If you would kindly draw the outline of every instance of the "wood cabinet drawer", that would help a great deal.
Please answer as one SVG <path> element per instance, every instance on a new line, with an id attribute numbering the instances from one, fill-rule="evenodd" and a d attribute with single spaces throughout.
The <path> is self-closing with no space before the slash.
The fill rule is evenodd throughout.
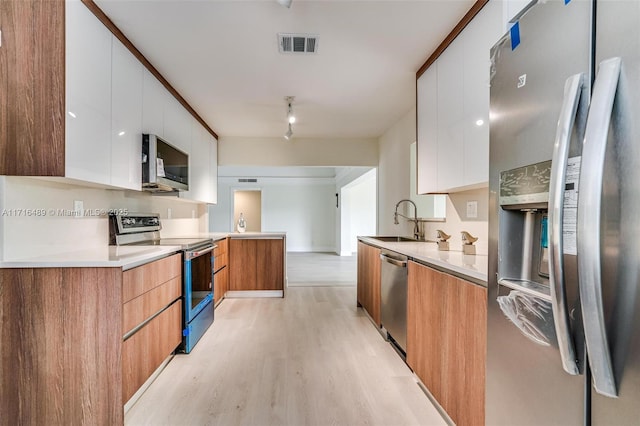
<path id="1" fill-rule="evenodd" d="M 222 253 L 224 254 L 217 255 L 215 256 L 214 261 L 214 271 L 216 272 L 228 265 L 228 253 Z"/>
<path id="2" fill-rule="evenodd" d="M 228 252 L 228 238 L 226 238 L 221 240 L 213 242 L 218 246 L 214 249 L 214 256 L 216 257 L 220 255 L 224 254 Z"/>
<path id="3" fill-rule="evenodd" d="M 123 272 L 123 283 L 122 288 L 123 304 L 170 280 L 177 277 L 181 277 L 182 271 L 182 261 L 180 253 L 172 256 L 149 263 L 127 271 Z"/>
<path id="4" fill-rule="evenodd" d="M 162 363 L 178 346 L 182 340 L 182 301 L 178 300 L 128 339 L 122 343 L 122 367 L 123 379 L 122 390 L 123 402 L 128 401 L 133 395 Z"/>
<path id="5" fill-rule="evenodd" d="M 182 295 L 182 282 L 181 277 L 176 277 L 157 287 L 129 301 L 123 305 L 122 325 L 123 336 L 148 318 L 167 306 Z"/>
<path id="6" fill-rule="evenodd" d="M 228 289 L 229 273 L 229 267 L 224 267 L 216 272 L 214 276 L 214 303 L 217 304 L 225 295 Z"/>

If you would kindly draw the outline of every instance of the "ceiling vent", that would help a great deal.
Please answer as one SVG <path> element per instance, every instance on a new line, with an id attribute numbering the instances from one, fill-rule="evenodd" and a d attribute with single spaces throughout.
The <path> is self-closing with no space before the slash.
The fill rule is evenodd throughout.
<path id="1" fill-rule="evenodd" d="M 278 33 L 279 49 L 280 53 L 295 53 L 312 54 L 317 53 L 318 45 L 318 35 L 305 34 Z"/>
<path id="2" fill-rule="evenodd" d="M 239 181 L 237 182 L 242 183 L 257 183 L 257 179 L 255 178 L 241 178 L 237 180 Z"/>

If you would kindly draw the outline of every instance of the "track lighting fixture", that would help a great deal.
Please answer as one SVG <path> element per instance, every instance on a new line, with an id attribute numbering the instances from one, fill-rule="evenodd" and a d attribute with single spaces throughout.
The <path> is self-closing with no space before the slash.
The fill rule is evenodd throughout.
<path id="1" fill-rule="evenodd" d="M 287 105 L 287 113 L 288 129 L 284 136 L 288 141 L 292 136 L 293 134 L 292 128 L 292 124 L 296 122 L 296 118 L 293 111 L 292 104 L 295 98 L 294 96 L 288 96 L 284 98 Z"/>
<path id="2" fill-rule="evenodd" d="M 284 137 L 286 140 L 290 140 L 293 134 L 292 130 L 291 123 L 288 124 L 288 129 L 284 136 Z"/>
<path id="3" fill-rule="evenodd" d="M 287 113 L 288 122 L 291 124 L 295 123 L 296 119 L 296 118 L 293 112 L 291 103 L 289 103 L 288 106 L 288 115 Z"/>

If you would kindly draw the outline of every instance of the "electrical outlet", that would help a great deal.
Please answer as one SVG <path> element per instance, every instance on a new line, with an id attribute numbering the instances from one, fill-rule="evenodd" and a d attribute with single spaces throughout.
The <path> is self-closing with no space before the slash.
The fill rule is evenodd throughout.
<path id="1" fill-rule="evenodd" d="M 477 218 L 478 216 L 478 202 L 476 201 L 468 201 L 467 204 L 467 215 L 466 213 L 467 218 Z"/>
<path id="2" fill-rule="evenodd" d="M 82 217 L 84 216 L 84 212 L 83 201 L 81 200 L 74 200 L 74 209 L 73 207 L 75 217 Z"/>
<path id="3" fill-rule="evenodd" d="M 196 215 L 195 210 L 192 210 L 191 213 L 192 218 L 196 218 Z"/>
<path id="4" fill-rule="evenodd" d="M 167 219 L 171 219 L 172 217 L 172 210 L 171 208 L 167 208 Z"/>

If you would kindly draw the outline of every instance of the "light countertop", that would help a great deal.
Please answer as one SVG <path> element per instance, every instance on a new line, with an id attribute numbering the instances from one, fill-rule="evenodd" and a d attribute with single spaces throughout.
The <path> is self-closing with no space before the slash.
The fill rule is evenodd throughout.
<path id="1" fill-rule="evenodd" d="M 211 238 L 215 241 L 222 239 L 227 237 L 235 239 L 271 239 L 286 238 L 286 232 L 246 232 L 242 233 L 236 232 L 215 232 L 213 233 L 208 233 L 202 234 L 199 236 Z"/>
<path id="2" fill-rule="evenodd" d="M 62 250 L 58 252 L 46 254 L 35 253 L 29 257 L 0 261 L 0 268 L 47 268 L 60 267 L 64 268 L 85 267 L 120 267 L 126 270 L 167 256 L 181 250 L 181 246 L 107 246 L 89 248 L 78 250 Z M 241 233 L 215 232 L 189 236 L 193 238 L 211 238 L 215 241 L 228 237 L 253 239 L 270 238 L 286 238 L 286 232 L 251 232 Z"/>
<path id="3" fill-rule="evenodd" d="M 181 246 L 106 246 L 73 251 L 65 251 L 57 253 L 5 261 L 0 261 L 0 268 L 49 268 L 58 267 L 63 268 L 86 267 L 117 267 L 126 270 L 167 256 L 180 251 Z"/>
<path id="4" fill-rule="evenodd" d="M 415 261 L 456 276 L 476 283 L 485 286 L 487 285 L 488 269 L 488 257 L 485 255 L 464 255 L 460 250 L 438 251 L 436 243 L 426 242 L 384 242 L 368 237 L 358 237 L 358 239 L 364 243 L 405 255 Z"/>

